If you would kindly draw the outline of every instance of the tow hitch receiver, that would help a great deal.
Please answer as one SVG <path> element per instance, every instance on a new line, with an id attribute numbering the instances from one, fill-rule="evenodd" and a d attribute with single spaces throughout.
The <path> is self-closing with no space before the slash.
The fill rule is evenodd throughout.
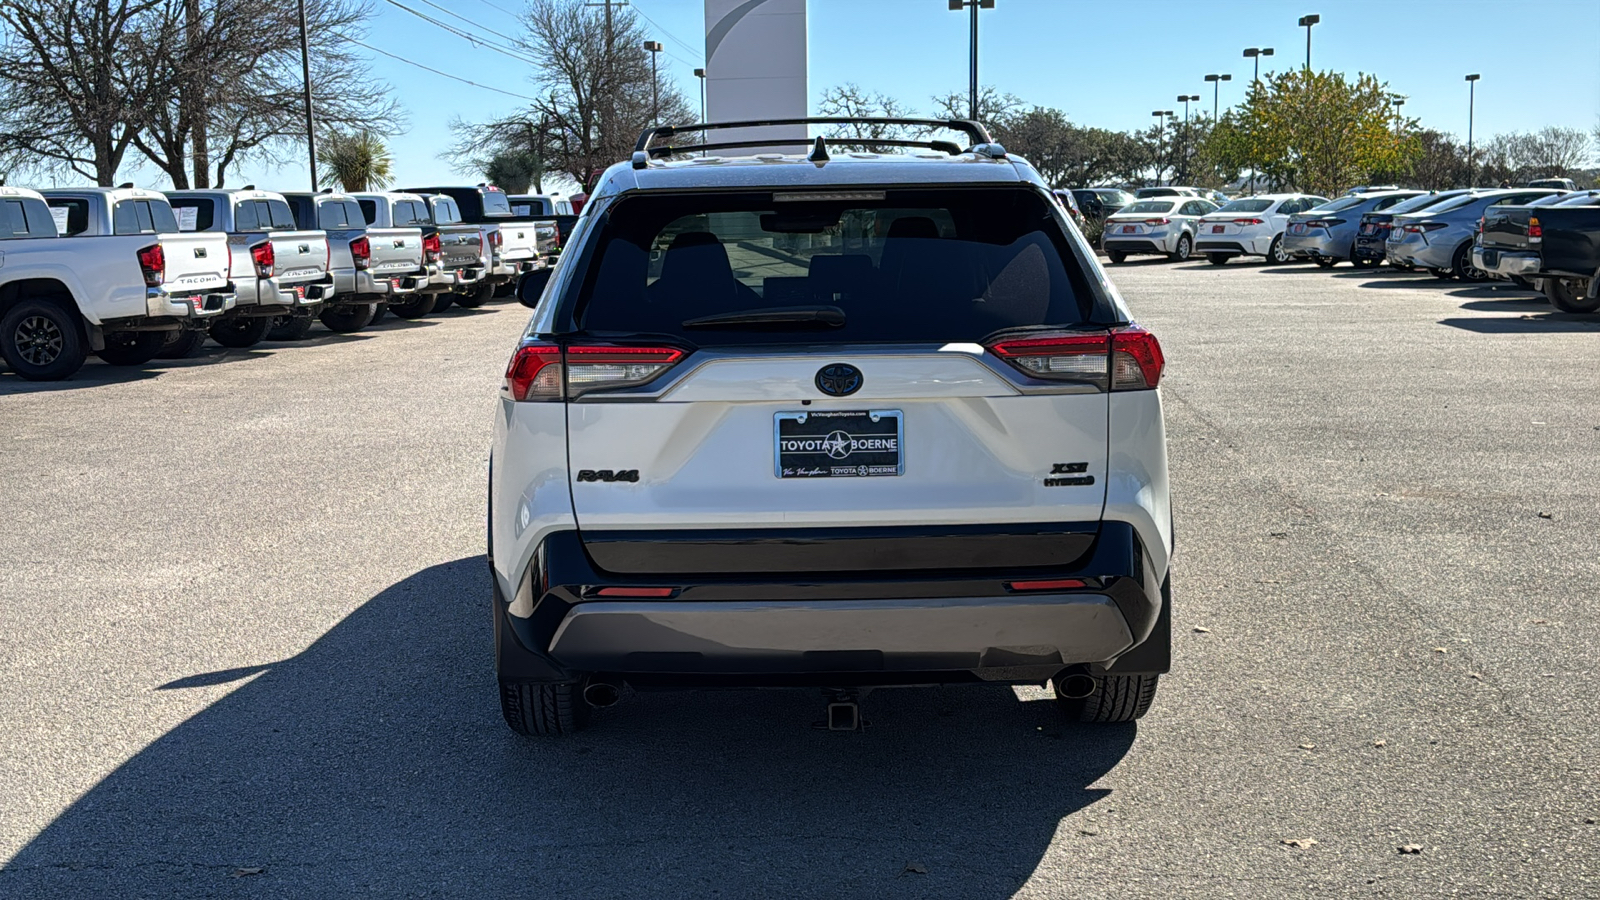
<path id="1" fill-rule="evenodd" d="M 826 702 L 826 721 L 813 724 L 815 728 L 839 732 L 860 732 L 867 726 L 860 716 L 858 692 L 852 689 L 824 689 L 824 695 Z"/>

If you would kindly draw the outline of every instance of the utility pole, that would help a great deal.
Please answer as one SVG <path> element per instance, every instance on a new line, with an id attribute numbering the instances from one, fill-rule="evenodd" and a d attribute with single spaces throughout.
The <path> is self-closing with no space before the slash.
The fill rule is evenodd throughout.
<path id="1" fill-rule="evenodd" d="M 311 191 L 318 191 L 317 164 L 309 60 L 309 48 L 305 7 L 305 0 L 298 0 L 299 23 L 304 85 L 304 111 L 309 163 Z"/>
<path id="2" fill-rule="evenodd" d="M 970 56 L 969 79 L 969 118 L 976 121 L 979 115 L 978 110 L 979 87 L 978 74 L 978 41 L 979 9 L 994 9 L 995 0 L 948 0 L 948 10 L 959 11 L 965 7 L 970 8 Z"/>
<path id="3" fill-rule="evenodd" d="M 184 105 L 191 124 L 193 150 L 192 155 L 192 186 L 196 188 L 209 188 L 208 107 L 206 101 L 206 78 L 199 73 L 206 68 L 199 64 L 203 51 L 203 25 L 199 0 L 185 0 L 186 71 L 181 91 L 186 101 Z"/>
<path id="4" fill-rule="evenodd" d="M 613 46 L 614 32 L 612 6 L 628 6 L 628 0 L 599 0 L 599 2 L 588 2 L 583 5 L 589 7 L 604 6 L 605 77 L 604 81 L 605 105 L 603 109 L 601 126 L 602 134 L 600 150 L 603 155 L 606 151 L 605 143 L 616 139 L 615 130 L 615 101 L 616 91 Z"/>
<path id="5" fill-rule="evenodd" d="M 1475 187 L 1474 176 L 1473 141 L 1473 122 L 1475 103 L 1475 83 L 1482 77 L 1478 74 L 1467 74 L 1464 79 L 1469 83 L 1469 125 L 1468 164 L 1469 169 L 1468 178 L 1468 187 Z"/>

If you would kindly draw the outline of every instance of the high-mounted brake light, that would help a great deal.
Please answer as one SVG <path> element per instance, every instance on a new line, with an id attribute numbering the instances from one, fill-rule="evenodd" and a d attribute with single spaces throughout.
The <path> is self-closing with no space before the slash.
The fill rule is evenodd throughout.
<path id="1" fill-rule="evenodd" d="M 147 287 L 156 287 L 162 284 L 164 276 L 165 261 L 163 248 L 159 245 L 154 245 L 141 249 L 137 253 L 137 257 Z"/>
<path id="2" fill-rule="evenodd" d="M 370 265 L 371 247 L 369 239 L 364 235 L 353 239 L 350 243 L 350 248 L 355 268 L 359 270 L 367 269 Z"/>
<path id="3" fill-rule="evenodd" d="M 686 351 L 671 347 L 645 347 L 590 345 L 568 346 L 564 351 L 557 345 L 540 342 L 528 342 L 519 347 L 509 363 L 506 374 L 506 387 L 516 401 L 555 401 L 597 390 L 639 386 L 656 378 L 684 357 Z"/>
<path id="4" fill-rule="evenodd" d="M 1528 225 L 1528 232 L 1527 234 L 1529 243 L 1542 243 L 1542 225 L 1537 217 L 1530 217 Z"/>
<path id="5" fill-rule="evenodd" d="M 251 248 L 251 254 L 257 276 L 263 278 L 269 278 L 273 276 L 275 263 L 275 251 L 271 242 L 264 242 Z"/>
<path id="6" fill-rule="evenodd" d="M 424 237 L 422 243 L 425 255 L 425 261 L 430 263 L 436 262 L 440 259 L 442 252 L 442 242 L 439 234 L 435 233 Z"/>

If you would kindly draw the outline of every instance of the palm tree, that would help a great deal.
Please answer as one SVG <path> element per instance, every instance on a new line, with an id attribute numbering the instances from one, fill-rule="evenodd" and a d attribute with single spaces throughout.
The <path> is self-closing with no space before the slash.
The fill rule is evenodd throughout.
<path id="1" fill-rule="evenodd" d="M 332 132 L 323 137 L 319 147 L 319 178 L 329 183 L 337 182 L 348 192 L 385 189 L 393 183 L 393 161 L 388 149 L 380 139 L 369 130 L 356 132 Z"/>

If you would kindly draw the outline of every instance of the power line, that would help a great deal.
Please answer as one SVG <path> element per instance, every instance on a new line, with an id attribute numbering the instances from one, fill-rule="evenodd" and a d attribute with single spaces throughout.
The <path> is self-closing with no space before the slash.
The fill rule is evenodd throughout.
<path id="1" fill-rule="evenodd" d="M 539 65 L 538 61 L 523 55 L 511 48 L 494 42 L 480 36 L 469 33 L 445 22 L 439 20 L 395 0 L 386 0 L 386 2 L 446 31 L 458 36 L 477 46 L 492 50 L 506 56 L 531 65 Z"/>
<path id="2" fill-rule="evenodd" d="M 539 98 L 519 94 L 494 87 L 480 84 L 464 78 L 444 72 L 378 48 L 359 40 L 347 38 L 350 42 L 382 55 L 446 78 L 482 89 L 533 102 L 537 102 Z"/>
<path id="3" fill-rule="evenodd" d="M 641 17 L 654 26 L 668 38 L 688 51 L 697 55 L 703 55 L 704 47 L 697 48 L 683 41 L 671 32 L 644 13 L 638 6 L 634 5 L 632 9 Z M 694 64 L 680 59 L 690 65 Z"/>
<path id="4" fill-rule="evenodd" d="M 478 0 L 483 4 L 499 11 L 521 22 L 521 16 L 489 0 Z"/>

